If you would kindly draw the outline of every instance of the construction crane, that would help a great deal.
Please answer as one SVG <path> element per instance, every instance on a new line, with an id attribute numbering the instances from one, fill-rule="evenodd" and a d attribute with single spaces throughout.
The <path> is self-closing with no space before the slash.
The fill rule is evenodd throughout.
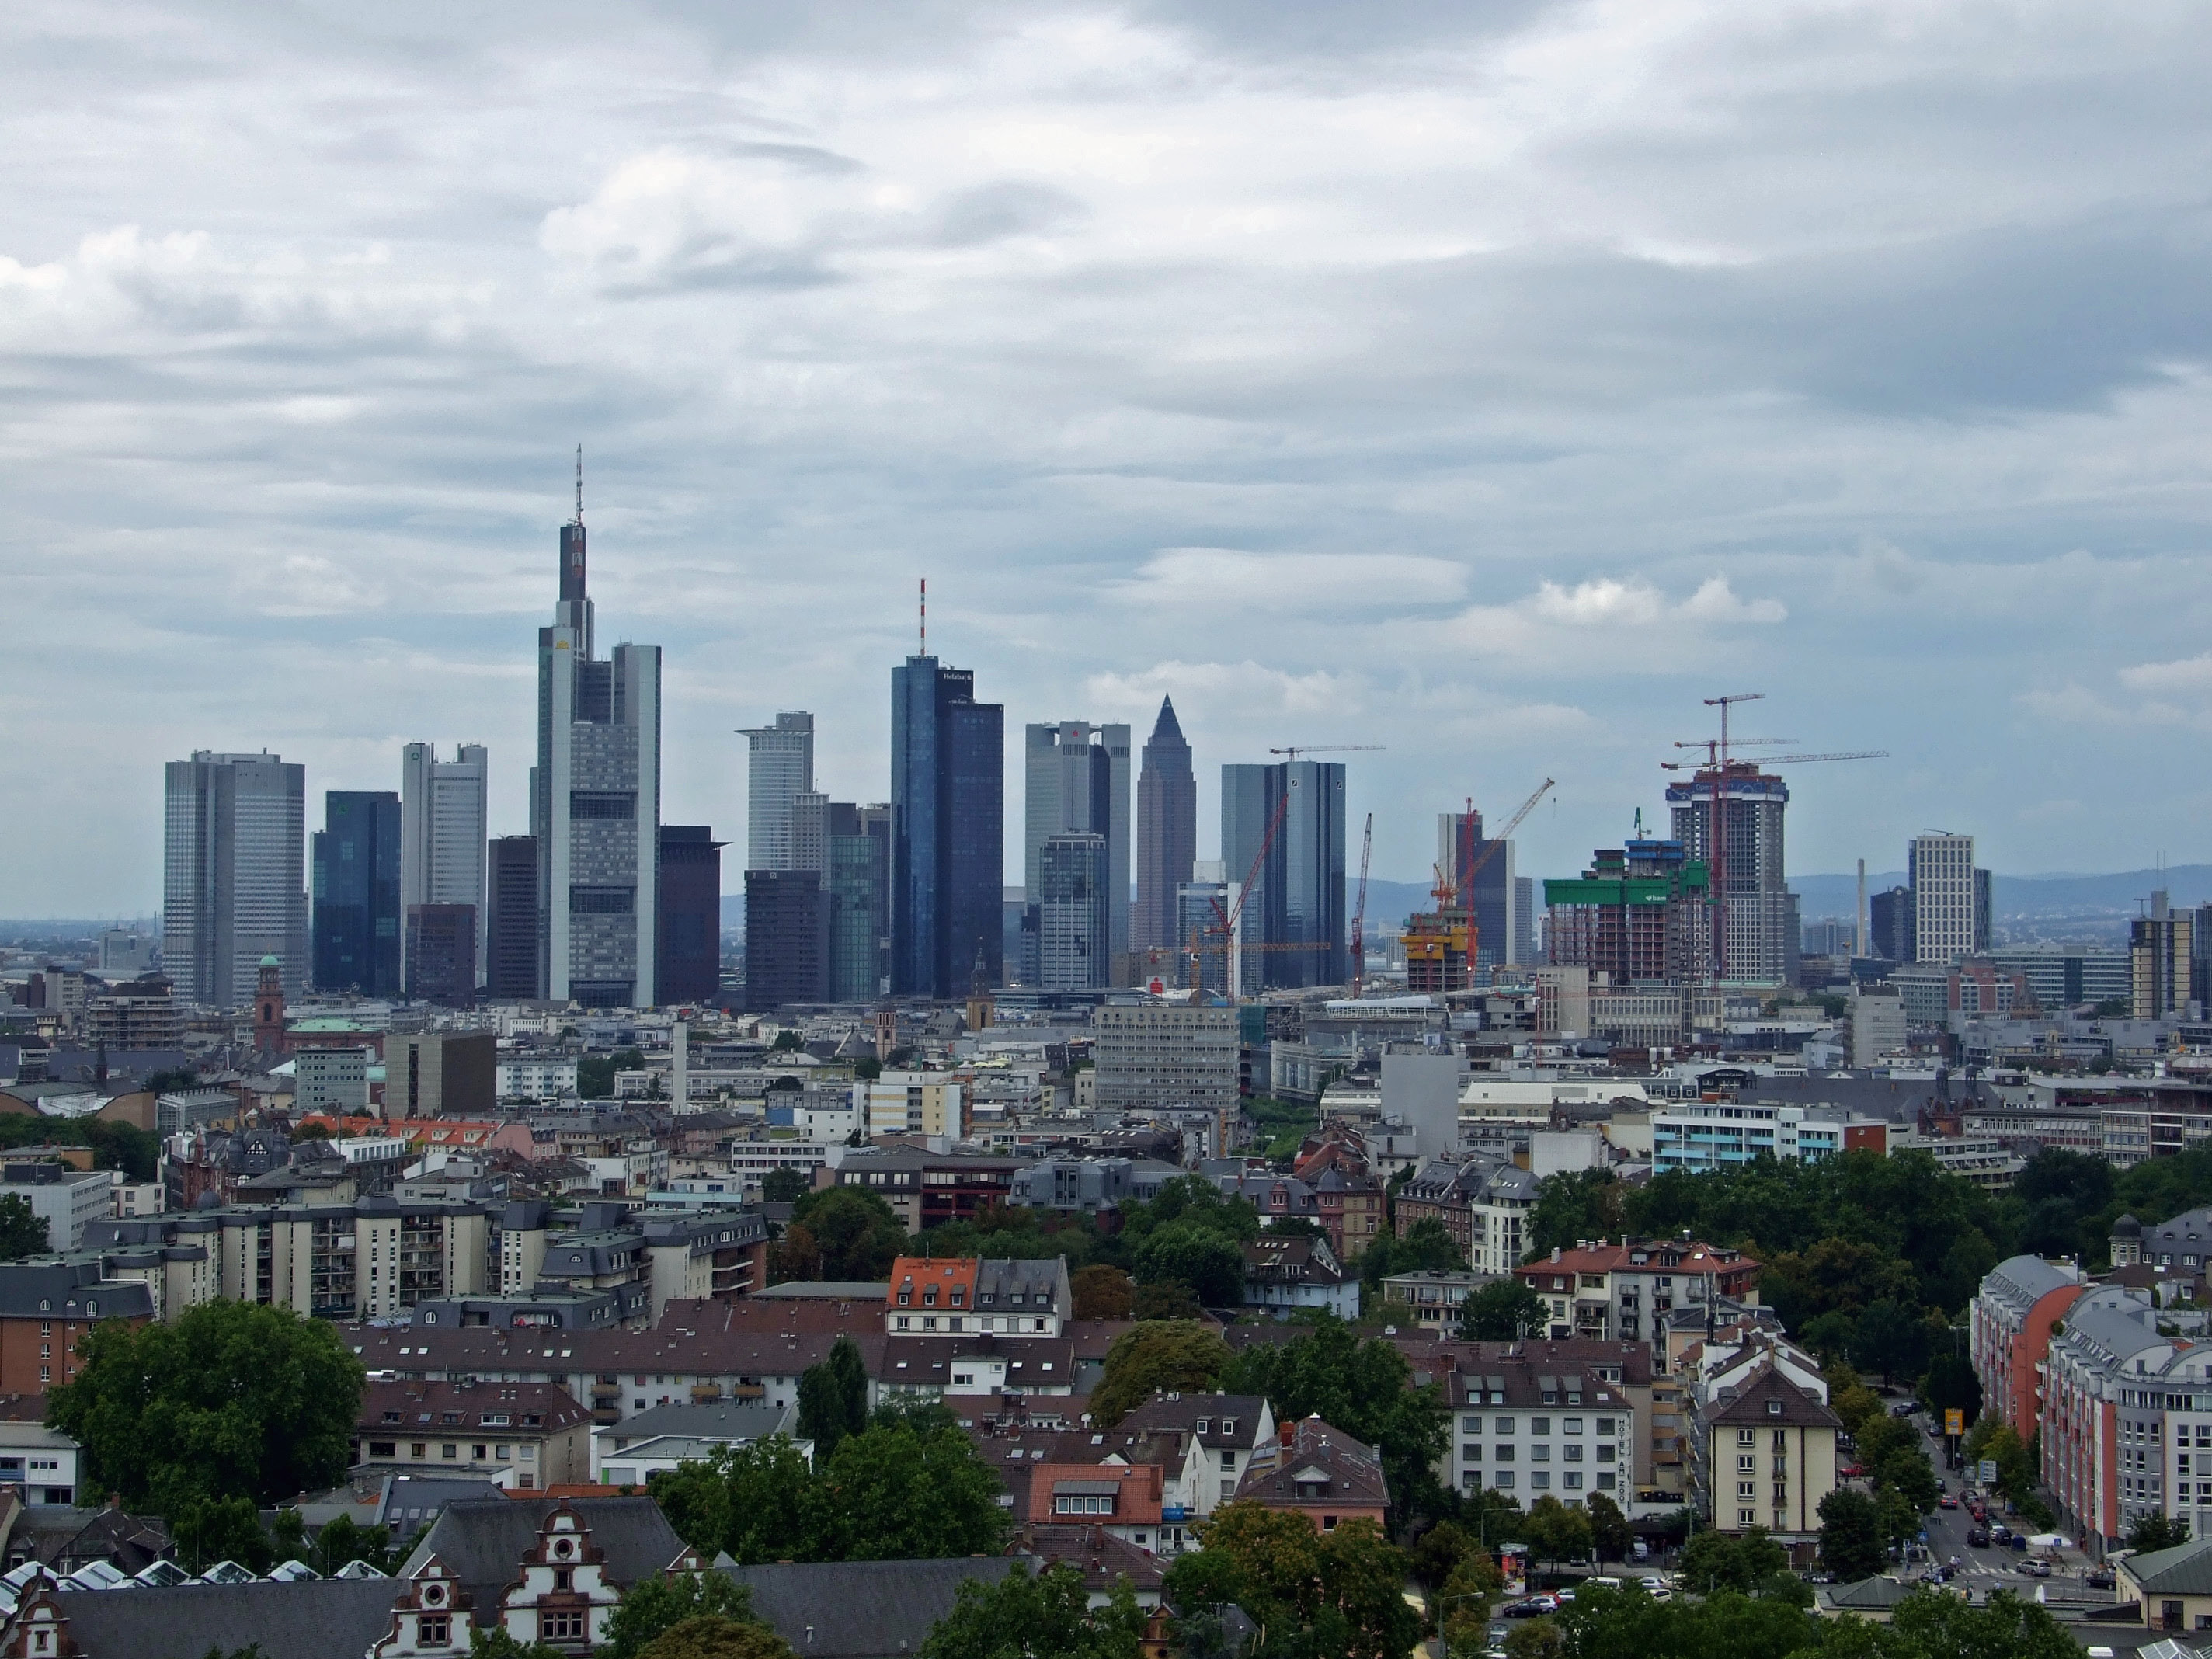
<path id="1" fill-rule="evenodd" d="M 1735 703 L 1764 699 L 1765 694 L 1733 694 L 1703 699 L 1705 705 L 1721 709 L 1721 730 L 1717 738 L 1675 742 L 1678 749 L 1705 749 L 1707 756 L 1704 763 L 1662 762 L 1662 769 L 1692 772 L 1698 781 L 1710 781 L 1708 836 L 1713 927 L 1712 951 L 1716 984 L 1726 978 L 1728 884 L 1727 812 L 1723 802 L 1724 783 L 1734 763 L 1751 768 L 1820 762 L 1887 758 L 1888 751 L 1866 750 L 1796 754 L 1762 757 L 1757 762 L 1735 763 L 1733 750 L 1751 746 L 1789 746 L 1796 740 L 1774 738 L 1735 738 L 1730 732 L 1730 714 Z"/>
<path id="2" fill-rule="evenodd" d="M 1480 871 L 1539 803 L 1545 794 L 1555 786 L 1555 781 L 1547 777 L 1520 806 L 1497 836 L 1487 839 L 1481 853 L 1470 860 L 1464 879 L 1469 890 L 1469 904 L 1474 875 Z M 1470 801 L 1468 815 L 1471 832 L 1472 805 Z"/>
<path id="3" fill-rule="evenodd" d="M 1387 745 L 1360 744 L 1339 744 L 1271 747 L 1268 753 L 1284 756 L 1294 763 L 1301 754 L 1376 751 L 1383 750 Z"/>
<path id="4" fill-rule="evenodd" d="M 1366 815 L 1358 887 L 1352 928 L 1352 957 L 1351 985 L 1352 1000 L 1357 1001 L 1362 994 L 1365 955 L 1364 927 L 1372 836 L 1372 811 Z"/>

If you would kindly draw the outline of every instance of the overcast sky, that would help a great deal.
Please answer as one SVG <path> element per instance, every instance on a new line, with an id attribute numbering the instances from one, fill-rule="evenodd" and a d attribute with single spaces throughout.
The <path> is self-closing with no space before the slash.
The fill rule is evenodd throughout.
<path id="1" fill-rule="evenodd" d="M 1705 695 L 1765 691 L 1739 728 L 1893 756 L 1793 774 L 1792 872 L 1897 868 L 1916 830 L 1968 830 L 2000 871 L 2096 870 L 2208 858 L 2208 42 L 2199 4 L 1771 3 L 1030 6 L 18 4 L 0 10 L 0 579 L 8 601 L 0 915 L 139 913 L 159 903 L 161 763 L 197 748 L 274 750 L 307 764 L 312 827 L 325 788 L 396 788 L 403 741 L 490 744 L 495 834 L 523 830 L 534 667 L 580 441 L 601 636 L 665 646 L 665 817 L 728 833 L 725 889 L 741 886 L 744 726 L 815 709 L 821 786 L 842 799 L 885 796 L 890 665 L 914 645 L 915 580 L 930 580 L 930 644 L 1007 708 L 1009 823 L 1018 823 L 1021 721 L 1152 719 L 1171 691 L 1200 763 L 1201 855 L 1215 851 L 1218 766 L 1285 744 L 1383 744 L 1349 757 L 1353 818 L 1374 811 L 1377 875 L 1425 875 L 1437 811 L 1471 793 L 1498 823 L 1546 775 L 1559 785 L 1522 835 L 1523 872 L 1565 874 L 1659 805 L 1671 742 L 1710 730 Z"/>

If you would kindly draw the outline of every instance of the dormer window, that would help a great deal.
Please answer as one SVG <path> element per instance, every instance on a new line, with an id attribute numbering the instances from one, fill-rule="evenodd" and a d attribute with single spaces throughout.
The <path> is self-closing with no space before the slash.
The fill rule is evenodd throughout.
<path id="1" fill-rule="evenodd" d="M 1209 1432 L 1210 1419 L 1206 1418 L 1199 1418 L 1195 1425 L 1195 1432 L 1201 1437 Z"/>
<path id="2" fill-rule="evenodd" d="M 954 1287 L 951 1293 L 951 1305 L 958 1306 L 963 1305 L 964 1298 L 964 1291 L 958 1287 Z"/>
<path id="3" fill-rule="evenodd" d="M 925 1289 L 923 1295 L 923 1305 L 932 1307 L 935 1306 L 937 1302 L 937 1293 L 934 1286 Z"/>
<path id="4" fill-rule="evenodd" d="M 1224 1436 L 1232 1436 L 1236 1431 L 1236 1419 L 1223 1419 L 1220 1425 L 1220 1432 Z M 1200 1428 L 1203 1432 L 1203 1425 L 1201 1422 Z"/>
<path id="5" fill-rule="evenodd" d="M 1767 1409 L 1769 1416 L 1778 1417 L 1783 1414 L 1784 1402 L 1778 1399 L 1770 1399 L 1767 1402 Z"/>
<path id="6" fill-rule="evenodd" d="M 912 1304 L 912 1296 L 910 1291 L 902 1290 L 897 1293 L 897 1304 L 901 1306 L 908 1306 Z"/>

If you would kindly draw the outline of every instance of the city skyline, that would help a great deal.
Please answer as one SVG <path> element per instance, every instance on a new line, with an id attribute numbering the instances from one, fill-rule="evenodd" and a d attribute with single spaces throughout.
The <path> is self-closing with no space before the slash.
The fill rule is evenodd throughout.
<path id="1" fill-rule="evenodd" d="M 1349 770 L 1347 813 L 1375 812 L 1376 874 L 1419 880 L 1438 814 L 1471 797 L 1493 822 L 1546 775 L 1559 787 L 1520 832 L 1519 868 L 1559 875 L 1662 799 L 1656 769 L 1717 690 L 1765 689 L 1771 725 L 1817 749 L 1887 748 L 1881 776 L 1793 781 L 1793 869 L 1887 866 L 1928 825 L 1971 827 L 1988 866 L 2021 873 L 2203 860 L 2204 792 L 2169 762 L 2212 722 L 2200 477 L 2212 395 L 2203 376 L 2195 100 L 2206 44 L 2154 9 L 2084 36 L 2059 15 L 1867 27 L 1844 76 L 1827 38 L 1692 7 L 1650 32 L 1595 9 L 1396 15 L 1370 27 L 1162 11 L 935 19 L 579 18 L 572 29 L 395 12 L 375 36 L 117 3 L 102 17 L 0 21 L 11 138 L 0 349 L 18 372 L 0 556 L 18 604 L 17 670 L 0 706 L 53 811 L 0 824 L 0 915 L 145 913 L 159 903 L 157 765 L 198 749 L 295 757 L 318 791 L 390 789 L 396 745 L 427 736 L 490 749 L 490 834 L 520 831 L 532 728 L 514 645 L 540 622 L 542 553 L 579 440 L 592 457 L 605 605 L 665 649 L 667 817 L 738 837 L 744 805 L 731 731 L 794 702 L 818 716 L 826 793 L 882 799 L 886 746 L 872 665 L 912 649 L 914 580 L 937 587 L 934 643 L 986 678 L 1016 723 L 1066 714 L 1144 729 L 1170 692 L 1198 758 L 1200 857 L 1214 854 L 1215 768 L 1295 744 L 1381 743 Z"/>

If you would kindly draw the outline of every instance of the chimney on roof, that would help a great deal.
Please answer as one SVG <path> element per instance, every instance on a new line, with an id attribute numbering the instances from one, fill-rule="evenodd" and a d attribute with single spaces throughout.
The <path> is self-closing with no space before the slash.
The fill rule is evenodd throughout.
<path id="1" fill-rule="evenodd" d="M 1562 1260 L 1563 1253 L 1561 1247 L 1554 1246 L 1552 1251 L 1551 1259 L 1554 1263 Z"/>

